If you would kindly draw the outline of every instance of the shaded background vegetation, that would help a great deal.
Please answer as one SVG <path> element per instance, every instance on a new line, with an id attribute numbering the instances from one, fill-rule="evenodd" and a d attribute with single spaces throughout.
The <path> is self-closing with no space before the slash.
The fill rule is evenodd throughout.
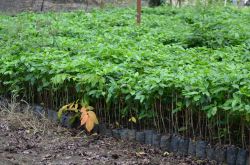
<path id="1" fill-rule="evenodd" d="M 103 8 L 105 6 L 135 6 L 136 2 L 135 0 L 21 0 L 23 1 L 17 0 L 0 0 L 0 11 L 5 12 L 14 13 L 24 11 L 48 11 L 55 10 L 53 11 L 72 10 L 80 9 L 83 10 L 88 10 L 95 7 L 99 7 Z M 224 6 L 232 4 L 240 6 L 246 5 L 250 5 L 250 1 L 244 0 L 238 1 L 240 2 L 235 1 L 223 0 L 207 0 L 203 1 L 197 0 L 142 0 L 143 7 L 148 5 L 152 7 L 161 5 L 166 4 L 171 6 L 175 6 L 198 5 L 215 5 L 219 4 Z"/>

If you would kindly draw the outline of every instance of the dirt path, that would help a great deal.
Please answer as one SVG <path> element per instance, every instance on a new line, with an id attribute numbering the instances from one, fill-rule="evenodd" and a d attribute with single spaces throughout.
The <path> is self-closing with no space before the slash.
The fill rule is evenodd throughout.
<path id="1" fill-rule="evenodd" d="M 71 165 L 82 164 L 91 164 L 95 165 L 102 164 L 112 165 L 113 164 L 119 164 L 123 165 L 130 164 L 147 164 L 152 165 L 156 164 L 173 165 L 180 164 L 184 165 L 189 164 L 215 164 L 210 162 L 191 159 L 190 157 L 178 157 L 153 148 L 135 143 L 123 141 L 108 137 L 102 137 L 98 135 L 87 136 L 85 133 L 74 130 L 70 131 L 54 124 L 45 119 L 38 120 L 28 113 L 16 113 L 6 111 L 4 112 L 0 110 L 0 164 L 8 165 L 27 164 L 45 164 L 52 165 L 59 164 Z"/>

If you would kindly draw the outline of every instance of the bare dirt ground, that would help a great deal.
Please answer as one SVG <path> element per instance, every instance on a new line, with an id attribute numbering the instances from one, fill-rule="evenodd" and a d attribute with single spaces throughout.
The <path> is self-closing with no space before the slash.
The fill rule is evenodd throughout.
<path id="1" fill-rule="evenodd" d="M 97 165 L 102 164 L 113 165 L 125 165 L 129 164 L 154 165 L 162 164 L 166 165 L 209 164 L 216 164 L 211 162 L 193 159 L 190 157 L 182 157 L 173 155 L 151 147 L 133 142 L 122 141 L 109 137 L 104 137 L 97 135 L 86 135 L 83 131 L 75 130 L 68 130 L 50 122 L 46 119 L 37 119 L 28 111 L 24 108 L 20 108 L 19 104 L 13 104 L 7 108 L 3 105 L 0 109 L 0 164 L 7 165 L 32 164 L 55 165 L 75 165 L 80 164 Z M 18 111 L 24 111 L 21 113 Z"/>

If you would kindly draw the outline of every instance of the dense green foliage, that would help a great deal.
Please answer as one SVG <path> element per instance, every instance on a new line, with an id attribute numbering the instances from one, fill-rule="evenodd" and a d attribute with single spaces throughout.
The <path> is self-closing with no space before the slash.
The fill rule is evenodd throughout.
<path id="1" fill-rule="evenodd" d="M 1 66 L 0 71 L 1 93 L 15 92 L 22 96 L 26 95 L 30 87 L 38 92 L 45 91 L 56 91 L 68 89 L 75 89 L 78 97 L 86 96 L 93 100 L 103 98 L 107 104 L 121 102 L 125 104 L 124 109 L 135 115 L 140 119 L 146 117 L 150 112 L 156 100 L 160 100 L 167 104 L 172 104 L 173 113 L 190 108 L 206 113 L 209 118 L 219 113 L 242 117 L 247 121 L 250 111 L 250 9 L 222 8 L 188 8 L 174 9 L 166 7 L 153 8 L 143 8 L 141 27 L 135 24 L 135 9 L 114 9 L 94 11 L 90 13 L 79 12 L 61 13 L 46 13 L 42 14 L 28 13 L 23 13 L 13 17 L 1 15 L 0 20 L 0 60 Z"/>

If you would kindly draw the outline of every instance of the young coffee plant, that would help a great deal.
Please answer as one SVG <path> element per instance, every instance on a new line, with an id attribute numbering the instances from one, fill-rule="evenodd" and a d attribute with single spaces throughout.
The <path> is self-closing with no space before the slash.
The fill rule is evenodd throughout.
<path id="1" fill-rule="evenodd" d="M 85 125 L 86 130 L 89 132 L 91 132 L 93 129 L 95 125 L 95 124 L 99 124 L 98 120 L 94 111 L 93 110 L 94 108 L 85 104 L 80 105 L 76 102 L 75 102 L 68 104 L 63 106 L 63 107 L 59 109 L 58 114 L 58 118 L 61 119 L 63 114 L 64 113 L 68 112 L 72 112 L 76 114 L 71 118 L 74 119 L 70 121 L 70 123 L 74 123 L 75 121 L 76 120 L 80 119 L 80 125 L 83 126 Z"/>
<path id="2" fill-rule="evenodd" d="M 246 145 L 250 120 L 250 29 L 250 8 L 218 7 L 191 7 L 175 8 L 164 6 L 153 8 L 143 8 L 143 21 L 140 27 L 134 22 L 135 10 L 131 8 L 116 8 L 104 10 L 94 10 L 88 13 L 80 11 L 54 13 L 23 13 L 12 17 L 0 14 L 0 94 L 7 95 L 14 93 L 32 103 L 43 102 L 46 106 L 54 109 L 64 105 L 57 114 L 62 117 L 63 113 L 72 114 L 85 126 L 87 131 L 91 131 L 94 124 L 98 123 L 91 107 L 77 103 L 65 104 L 83 96 L 90 98 L 89 102 L 95 109 L 97 116 L 110 125 L 118 122 L 119 126 L 142 129 L 156 129 L 160 132 L 171 133 L 179 133 L 189 137 L 200 137 L 215 143 L 220 142 Z"/>

